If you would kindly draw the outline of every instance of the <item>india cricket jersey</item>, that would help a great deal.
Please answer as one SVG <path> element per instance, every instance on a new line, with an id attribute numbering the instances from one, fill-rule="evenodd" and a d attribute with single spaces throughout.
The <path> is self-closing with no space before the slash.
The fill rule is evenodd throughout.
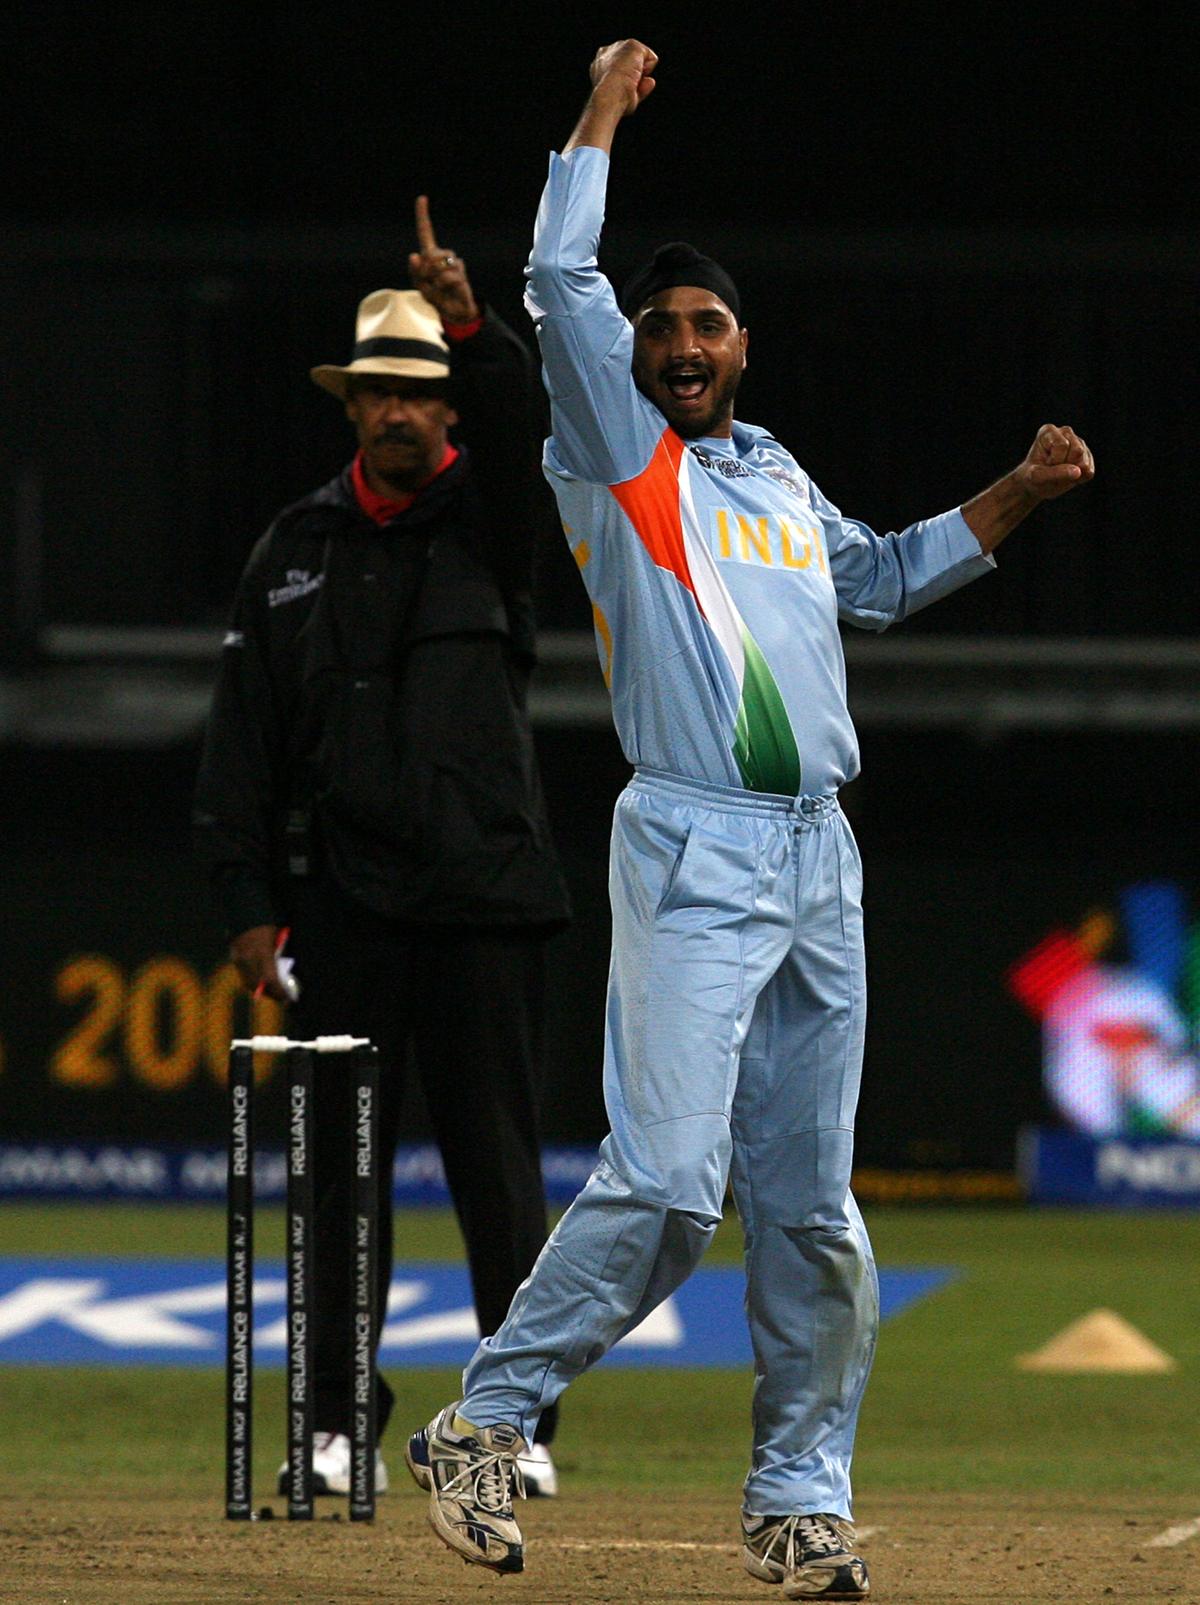
<path id="1" fill-rule="evenodd" d="M 838 512 L 779 443 L 763 429 L 735 422 L 731 438 L 682 439 L 635 386 L 631 374 L 633 332 L 597 262 L 609 158 L 598 148 L 584 147 L 551 160 L 527 276 L 526 305 L 535 321 L 553 412 L 543 465 L 592 604 L 597 644 L 623 749 L 632 764 L 704 781 L 789 796 L 831 794 L 858 772 L 858 748 L 847 705 L 839 619 L 881 630 L 994 567 L 957 509 L 884 537 Z"/>

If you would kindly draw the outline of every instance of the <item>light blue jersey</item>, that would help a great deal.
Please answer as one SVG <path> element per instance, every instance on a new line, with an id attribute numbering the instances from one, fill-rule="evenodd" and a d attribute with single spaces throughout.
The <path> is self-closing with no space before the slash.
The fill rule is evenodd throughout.
<path id="1" fill-rule="evenodd" d="M 742 1503 L 751 1527 L 799 1514 L 850 1518 L 852 1445 L 878 1327 L 878 1288 L 868 1236 L 849 1187 L 866 1017 L 860 857 L 835 792 L 859 767 L 847 702 L 838 618 L 880 630 L 993 566 L 957 510 L 883 538 L 841 515 L 766 432 L 735 422 L 731 439 L 683 440 L 631 379 L 633 333 L 596 261 L 608 158 L 587 146 L 552 160 L 529 269 L 527 302 L 536 320 L 554 418 L 544 464 L 594 607 L 597 637 L 625 753 L 638 770 L 616 803 L 608 880 L 614 927 L 604 1042 L 604 1094 L 610 1125 L 594 1174 L 558 1224 L 500 1328 L 481 1343 L 464 1374 L 461 1414 L 478 1428 L 509 1424 L 528 1439 L 547 1405 L 682 1284 L 712 1239 L 731 1185 L 745 1236 L 748 1322 L 754 1350 L 753 1447 Z"/>
<path id="2" fill-rule="evenodd" d="M 709 782 L 788 796 L 832 794 L 858 771 L 858 747 L 848 708 L 838 619 L 881 630 L 994 567 L 957 509 L 882 538 L 834 508 L 790 455 L 763 429 L 735 422 L 732 437 L 684 441 L 634 385 L 631 373 L 633 330 L 596 262 L 609 160 L 603 150 L 581 147 L 551 161 L 527 274 L 526 304 L 535 321 L 552 408 L 552 435 L 545 447 L 544 466 L 593 606 L 598 646 L 624 751 L 630 763 Z"/>

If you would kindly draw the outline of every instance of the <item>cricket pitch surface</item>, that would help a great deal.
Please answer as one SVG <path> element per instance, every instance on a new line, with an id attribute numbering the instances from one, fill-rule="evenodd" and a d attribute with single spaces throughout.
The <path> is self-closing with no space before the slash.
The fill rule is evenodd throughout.
<path id="1" fill-rule="evenodd" d="M 106 1499 L 101 1491 L 8 1503 L 0 1522 L 6 1601 L 72 1605 L 239 1601 L 449 1605 L 502 1598 L 506 1605 L 681 1605 L 698 1601 L 778 1600 L 780 1595 L 743 1572 L 737 1535 L 737 1500 L 692 1491 L 673 1499 L 670 1487 L 648 1498 L 602 1490 L 525 1503 L 519 1510 L 527 1541 L 526 1572 L 511 1578 L 466 1565 L 442 1546 L 426 1525 L 424 1495 L 406 1487 L 382 1499 L 374 1527 L 346 1522 L 343 1501 L 322 1500 L 312 1524 L 288 1524 L 276 1498 L 274 1522 L 226 1523 L 217 1505 L 181 1499 Z M 1200 1605 L 1200 1499 L 1051 1498 L 940 1494 L 924 1497 L 890 1494 L 863 1498 L 859 1518 L 861 1546 L 879 1605 L 977 1605 L 982 1600 L 1024 1605 L 1068 1599 L 1078 1605 L 1155 1600 Z"/>

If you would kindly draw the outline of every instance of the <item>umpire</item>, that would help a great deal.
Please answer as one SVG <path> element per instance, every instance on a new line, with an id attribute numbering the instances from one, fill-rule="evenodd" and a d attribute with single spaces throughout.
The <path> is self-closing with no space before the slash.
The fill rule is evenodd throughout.
<path id="1" fill-rule="evenodd" d="M 545 937 L 566 920 L 567 900 L 547 823 L 525 704 L 535 645 L 530 585 L 540 486 L 532 363 L 522 342 L 474 296 L 462 259 L 436 243 L 425 197 L 419 198 L 411 291 L 377 290 L 361 302 L 351 362 L 312 369 L 313 381 L 340 398 L 359 441 L 356 457 L 333 481 L 281 512 L 251 553 L 226 639 L 198 779 L 195 825 L 244 985 L 284 1001 L 276 947 L 286 926 L 300 992 L 291 1026 L 302 1035 L 348 1032 L 372 1037 L 382 1056 L 380 1312 L 392 1273 L 391 1178 L 406 1067 L 416 1068 L 465 1241 L 480 1328 L 496 1329 L 546 1238 L 536 1096 Z M 319 1062 L 316 1098 L 316 1490 L 345 1493 L 349 1476 L 351 1112 L 335 1063 Z M 555 1493 L 551 1412 L 524 1468 L 531 1490 Z M 378 1404 L 382 1431 L 394 1397 L 381 1377 Z"/>

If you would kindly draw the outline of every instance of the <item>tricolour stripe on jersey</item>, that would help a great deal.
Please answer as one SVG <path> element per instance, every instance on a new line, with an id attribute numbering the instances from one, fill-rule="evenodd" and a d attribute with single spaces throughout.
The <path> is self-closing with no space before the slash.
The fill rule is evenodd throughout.
<path id="1" fill-rule="evenodd" d="M 647 467 L 634 479 L 610 486 L 611 492 L 631 521 L 638 535 L 655 563 L 670 572 L 695 596 L 680 515 L 680 466 L 684 448 L 682 439 L 670 429 L 662 434 Z"/>
<path id="2" fill-rule="evenodd" d="M 670 571 L 691 594 L 729 662 L 740 696 L 732 733 L 732 751 L 744 785 L 753 790 L 796 796 L 800 789 L 801 769 L 797 747 L 779 688 L 762 654 L 736 608 L 715 561 L 697 514 L 691 491 L 691 463 L 681 438 L 668 428 L 660 438 L 650 462 L 639 476 L 610 488 L 656 565 Z"/>

